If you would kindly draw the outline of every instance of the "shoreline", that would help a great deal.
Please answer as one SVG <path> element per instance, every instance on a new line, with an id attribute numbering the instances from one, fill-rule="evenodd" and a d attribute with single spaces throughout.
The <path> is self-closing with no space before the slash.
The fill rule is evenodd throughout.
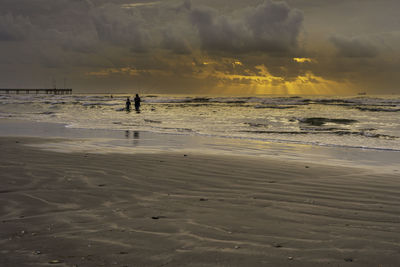
<path id="1" fill-rule="evenodd" d="M 399 197 L 400 183 L 398 175 L 371 172 L 363 169 L 302 163 L 275 159 L 221 155 L 205 155 L 170 152 L 149 154 L 58 153 L 25 146 L 29 143 L 47 141 L 43 139 L 15 137 L 9 138 L 1 137 L 0 170 L 2 182 L 0 196 L 2 204 L 0 216 L 2 228 L 0 235 L 0 266 L 36 266 L 50 263 L 62 266 L 244 266 L 396 266 L 400 259 L 400 233 L 397 226 L 400 222 Z"/>
<path id="2" fill-rule="evenodd" d="M 74 152 L 99 153 L 123 153 L 127 154 L 144 153 L 157 153 L 170 152 L 225 155 L 240 155 L 244 156 L 286 160 L 301 162 L 319 162 L 330 165 L 347 167 L 368 168 L 372 171 L 391 173 L 400 173 L 400 152 L 396 151 L 378 150 L 298 144 L 269 142 L 231 138 L 222 138 L 205 136 L 166 134 L 152 132 L 134 131 L 68 128 L 65 124 L 23 121 L 10 119 L 0 119 L 0 137 L 31 137 L 49 139 L 48 141 L 35 146 L 42 149 L 53 151 L 69 153 Z M 65 141 L 54 141 L 61 138 Z"/>

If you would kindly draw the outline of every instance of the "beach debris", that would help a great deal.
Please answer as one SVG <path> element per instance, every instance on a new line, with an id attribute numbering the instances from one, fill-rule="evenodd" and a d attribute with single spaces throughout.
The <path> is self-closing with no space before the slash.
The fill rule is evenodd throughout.
<path id="1" fill-rule="evenodd" d="M 290 256 L 289 258 L 288 256 L 288 260 L 293 260 L 294 258 Z"/>
<path id="2" fill-rule="evenodd" d="M 152 216 L 151 218 L 155 220 L 161 219 L 162 218 L 166 218 L 166 216 Z"/>
<path id="3" fill-rule="evenodd" d="M 317 126 L 321 126 L 327 123 L 342 124 L 348 125 L 351 124 L 358 122 L 357 120 L 347 119 L 334 119 L 326 118 L 314 117 L 312 118 L 306 118 L 298 119 L 301 123 L 310 124 L 308 125 Z"/>
<path id="4" fill-rule="evenodd" d="M 41 251 L 39 250 L 37 250 L 33 252 L 35 253 L 33 254 L 37 255 L 41 254 Z"/>
<path id="5" fill-rule="evenodd" d="M 23 231 L 20 231 L 14 234 L 13 237 L 17 238 L 21 238 L 25 235 L 28 234 L 25 230 L 21 230 Z"/>
<path id="6" fill-rule="evenodd" d="M 314 200 L 308 199 L 307 199 L 303 202 L 305 203 L 314 204 L 315 203 Z"/>
<path id="7" fill-rule="evenodd" d="M 120 253 L 119 251 L 119 254 L 124 255 L 124 254 L 128 254 L 129 253 L 125 251 L 121 251 Z"/>
<path id="8" fill-rule="evenodd" d="M 200 198 L 199 201 L 208 201 L 208 199 L 206 198 Z"/>
<path id="9" fill-rule="evenodd" d="M 305 166 L 305 168 L 311 168 L 309 166 Z"/>
<path id="10" fill-rule="evenodd" d="M 189 155 L 185 154 L 184 153 L 184 157 L 187 157 Z"/>
<path id="11" fill-rule="evenodd" d="M 57 260 L 51 260 L 47 263 L 52 264 L 56 264 L 63 263 L 63 261 L 59 260 L 55 259 Z"/>
<path id="12" fill-rule="evenodd" d="M 277 248 L 281 248 L 283 246 L 281 244 L 277 243 L 273 243 L 273 247 Z"/>
<path id="13" fill-rule="evenodd" d="M 97 186 L 102 187 L 106 186 L 106 184 L 100 184 Z"/>
<path id="14" fill-rule="evenodd" d="M 351 258 L 345 258 L 343 259 L 347 262 L 353 262 L 353 259 Z"/>
<path id="15" fill-rule="evenodd" d="M 241 247 L 237 245 L 233 248 L 238 249 Z"/>

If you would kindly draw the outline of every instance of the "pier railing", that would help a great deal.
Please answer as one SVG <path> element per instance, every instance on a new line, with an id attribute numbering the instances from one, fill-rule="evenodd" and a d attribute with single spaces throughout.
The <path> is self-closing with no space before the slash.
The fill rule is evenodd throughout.
<path id="1" fill-rule="evenodd" d="M 0 94 L 18 94 L 23 93 L 28 94 L 32 93 L 41 94 L 39 93 L 46 94 L 57 94 L 55 95 L 64 94 L 72 94 L 72 89 L 48 89 L 44 88 L 28 89 L 22 89 L 0 88 Z"/>

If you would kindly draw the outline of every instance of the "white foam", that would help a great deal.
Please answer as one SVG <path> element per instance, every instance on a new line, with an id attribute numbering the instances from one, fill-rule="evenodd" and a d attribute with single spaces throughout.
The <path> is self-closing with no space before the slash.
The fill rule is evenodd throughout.
<path id="1" fill-rule="evenodd" d="M 43 122 L 64 123 L 70 128 L 114 130 L 127 130 L 150 131 L 160 133 L 222 137 L 283 143 L 306 144 L 355 148 L 400 150 L 400 117 L 400 113 L 393 113 L 398 116 L 388 116 L 387 112 L 362 111 L 352 107 L 368 106 L 377 107 L 400 105 L 400 98 L 396 97 L 279 97 L 260 96 L 256 97 L 175 96 L 163 95 L 152 97 L 142 96 L 143 103 L 140 114 L 123 112 L 126 96 L 119 96 L 75 95 L 20 95 L 0 96 L 0 116 Z M 298 122 L 305 118 L 312 118 L 321 117 L 333 119 L 353 119 L 358 122 L 347 125 L 337 125 L 327 122 L 326 126 L 305 125 Z M 328 128 L 341 128 L 335 131 Z"/>

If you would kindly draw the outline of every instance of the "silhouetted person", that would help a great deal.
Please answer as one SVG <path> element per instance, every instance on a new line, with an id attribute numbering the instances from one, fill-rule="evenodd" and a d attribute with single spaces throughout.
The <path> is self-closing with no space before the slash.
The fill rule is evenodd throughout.
<path id="1" fill-rule="evenodd" d="M 138 113 L 140 110 L 141 100 L 138 94 L 137 93 L 134 99 L 135 107 L 135 109 Z"/>
<path id="2" fill-rule="evenodd" d="M 130 111 L 131 109 L 131 102 L 129 98 L 130 97 L 127 97 L 126 102 L 126 111 Z"/>

